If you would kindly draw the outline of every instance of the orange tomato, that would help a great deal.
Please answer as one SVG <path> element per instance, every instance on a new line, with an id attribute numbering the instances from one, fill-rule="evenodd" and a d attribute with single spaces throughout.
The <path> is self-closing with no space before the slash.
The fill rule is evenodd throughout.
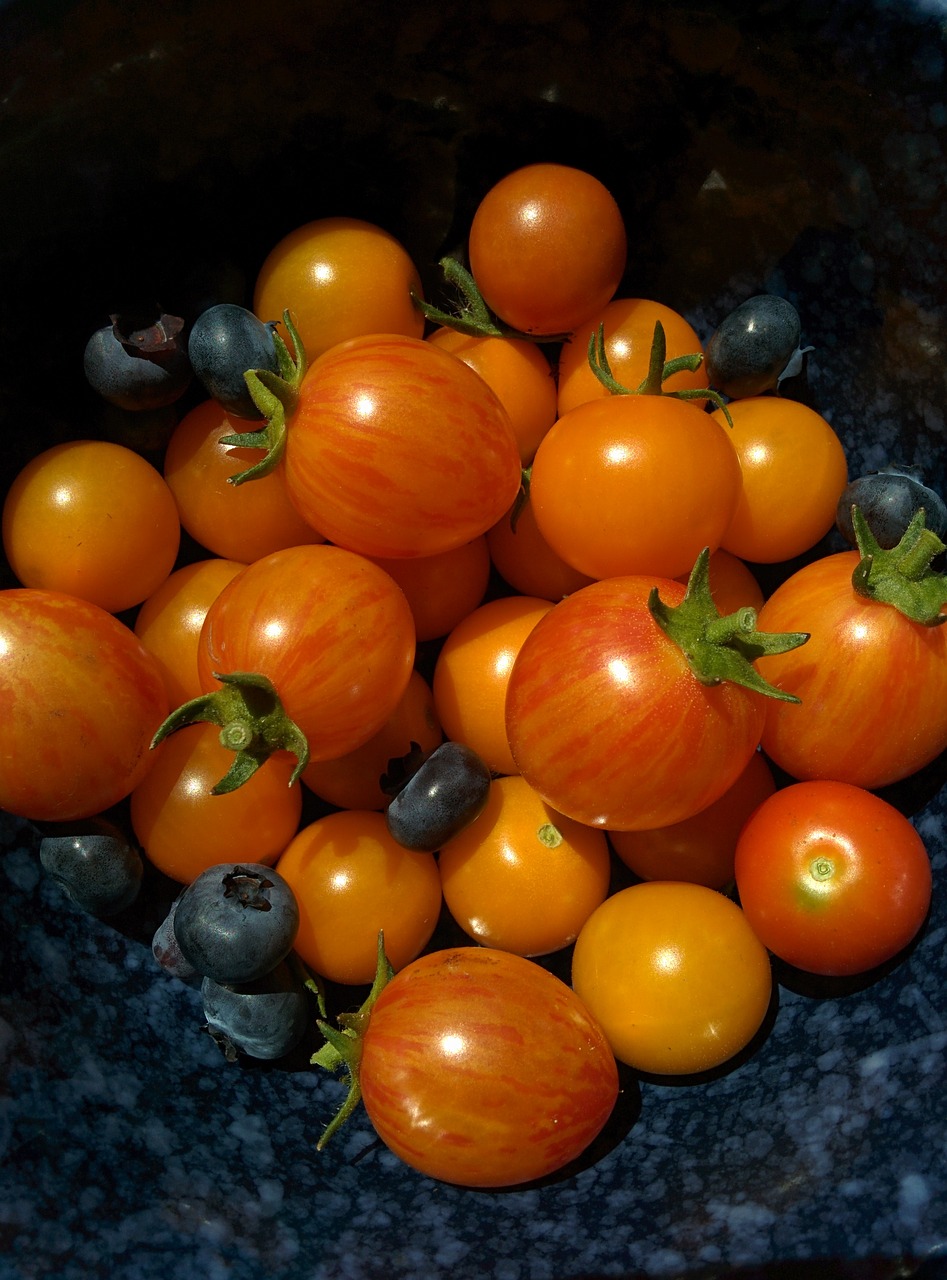
<path id="1" fill-rule="evenodd" d="M 524 640 L 536 624 L 552 607 L 551 601 L 513 595 L 488 602 L 466 617 L 447 637 L 436 662 L 432 685 L 436 711 L 446 737 L 472 748 L 495 774 L 515 774 L 519 772 L 511 755 L 505 727 L 506 688 L 515 658 Z"/>
<path id="2" fill-rule="evenodd" d="M 488 531 L 486 536 L 492 562 L 497 571 L 512 588 L 521 595 L 556 601 L 594 581 L 566 562 L 548 543 L 539 531 L 532 505 L 527 501 L 519 510 L 514 528 L 509 512 Z"/>
<path id="3" fill-rule="evenodd" d="M 399 584 L 407 599 L 414 617 L 418 641 L 434 640 L 445 635 L 480 604 L 487 588 L 490 571 L 490 557 L 485 535 L 480 536 L 457 547 L 433 555 L 398 559 L 367 557 L 383 569 Z"/>

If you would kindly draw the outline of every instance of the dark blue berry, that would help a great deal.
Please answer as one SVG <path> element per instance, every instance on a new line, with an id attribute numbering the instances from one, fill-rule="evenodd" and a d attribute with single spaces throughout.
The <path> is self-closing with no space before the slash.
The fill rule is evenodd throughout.
<path id="1" fill-rule="evenodd" d="M 858 506 L 872 533 L 882 548 L 889 549 L 897 545 L 919 508 L 925 508 L 925 526 L 943 539 L 947 533 L 947 506 L 941 496 L 923 483 L 918 472 L 912 468 L 891 466 L 876 473 L 868 474 L 851 481 L 842 494 L 837 507 L 836 526 L 843 537 L 852 546 L 856 545 L 851 513 L 852 505 Z"/>
<path id="2" fill-rule="evenodd" d="M 201 986 L 204 1015 L 209 1032 L 229 1060 L 235 1061 L 238 1050 L 256 1059 L 276 1059 L 288 1053 L 300 1043 L 308 1027 L 310 1013 L 308 992 L 285 960 L 267 974 L 252 981 L 238 984 L 221 984 L 205 976 Z"/>
<path id="3" fill-rule="evenodd" d="M 133 848 L 119 830 L 103 819 L 93 819 L 64 835 L 49 835 L 41 839 L 39 853 L 41 864 L 47 874 L 77 905 L 90 914 L 104 918 L 114 915 L 131 905 L 139 894 L 143 873 L 143 864 L 139 852 Z"/>
<path id="4" fill-rule="evenodd" d="M 391 802 L 386 812 L 388 830 L 400 844 L 412 850 L 433 852 L 441 847 L 454 835 L 475 820 L 485 806 L 491 782 L 491 773 L 484 761 L 471 749 L 459 743 L 448 741 L 439 746 L 417 770 Z"/>
<path id="5" fill-rule="evenodd" d="M 760 295 L 748 299 L 726 317 L 706 345 L 705 364 L 711 387 L 731 398 L 740 398 L 764 393 L 775 388 L 781 375 L 798 349 L 801 336 L 800 318 L 794 306 L 782 298 L 771 295 Z"/>
<path id="6" fill-rule="evenodd" d="M 297 900 L 289 884 L 273 868 L 259 864 L 220 864 L 203 871 L 181 894 L 174 913 L 174 933 L 182 955 L 198 973 L 222 983 L 251 982 L 273 969 L 291 950 L 300 924 Z"/>
<path id="7" fill-rule="evenodd" d="M 208 394 L 232 414 L 246 419 L 259 419 L 263 416 L 254 403 L 244 377 L 245 371 L 263 369 L 276 373 L 279 367 L 273 336 L 273 325 L 261 322 L 252 312 L 232 303 L 220 303 L 203 312 L 194 323 L 188 342 L 188 353 L 192 367 Z"/>
<path id="8" fill-rule="evenodd" d="M 165 407 L 178 399 L 190 383 L 192 374 L 189 358 L 178 340 L 184 321 L 180 318 L 166 315 L 155 309 L 117 313 L 111 317 L 112 324 L 95 332 L 87 343 L 84 354 L 84 371 L 88 383 L 110 403 L 127 410 L 147 410 Z"/>

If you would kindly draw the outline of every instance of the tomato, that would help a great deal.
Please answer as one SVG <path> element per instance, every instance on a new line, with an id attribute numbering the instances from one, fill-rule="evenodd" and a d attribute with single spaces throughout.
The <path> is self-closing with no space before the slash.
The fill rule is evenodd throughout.
<path id="1" fill-rule="evenodd" d="M 438 920 L 442 900 L 437 865 L 432 854 L 405 849 L 388 832 L 384 815 L 374 811 L 349 810 L 331 814 L 304 827 L 287 846 L 276 867 L 294 891 L 299 905 L 300 923 L 294 947 L 309 967 L 328 980 L 348 984 L 370 983 L 375 973 L 379 930 L 383 930 L 388 960 L 396 971 L 415 958 L 429 941 Z"/>
<path id="2" fill-rule="evenodd" d="M 210 400 L 197 405 L 179 422 L 168 443 L 164 464 L 164 476 L 174 496 L 184 529 L 202 546 L 219 557 L 249 563 L 282 548 L 324 541 L 323 537 L 304 520 L 289 498 L 281 465 L 250 483 L 235 486 L 230 480 L 260 460 L 260 451 L 221 444 L 222 437 L 247 431 L 249 423 L 229 415 L 216 401 Z"/>
<path id="3" fill-rule="evenodd" d="M 480 604 L 488 585 L 490 570 L 490 557 L 485 535 L 481 534 L 475 539 L 443 552 L 406 559 L 371 558 L 395 580 L 405 593 L 413 614 L 418 642 L 436 639 L 445 635 Z"/>
<path id="4" fill-rule="evenodd" d="M 150 862 L 170 878 L 187 884 L 208 868 L 221 863 L 246 861 L 271 865 L 293 837 L 299 825 L 302 805 L 300 784 L 289 785 L 294 762 L 289 753 L 276 753 L 239 788 L 225 795 L 212 795 L 212 788 L 228 768 L 233 754 L 220 744 L 217 726 L 201 725 L 171 736 L 157 746 L 149 773 L 131 793 L 130 813 L 134 832 Z"/>
<path id="5" fill-rule="evenodd" d="M 741 558 L 762 564 L 787 560 L 809 549 L 834 526 L 837 503 L 847 483 L 847 462 L 842 444 L 827 420 L 799 402 L 772 396 L 752 396 L 727 405 L 732 422 L 729 437 L 740 463 L 743 484 L 721 546 Z M 726 431 L 727 425 L 721 409 L 712 414 Z"/>
<path id="6" fill-rule="evenodd" d="M 32 820 L 63 822 L 95 815 L 121 801 L 145 775 L 153 762 L 148 745 L 169 707 L 158 663 L 124 623 L 95 604 L 64 593 L 13 587 L 0 594 L 0 809 Z"/>
<path id="7" fill-rule="evenodd" d="M 232 560 L 213 558 L 192 563 L 174 571 L 140 607 L 134 623 L 135 634 L 158 661 L 171 706 L 175 706 L 202 693 L 197 664 L 200 635 L 208 607 L 227 583 L 246 566 Z"/>
<path id="8" fill-rule="evenodd" d="M 703 547 L 717 550 L 730 522 L 740 491 L 740 466 L 725 430 L 694 405 L 663 394 L 615 395 L 580 405 L 560 419 L 541 442 L 531 468 L 530 499 L 539 531 L 559 556 L 592 579 L 642 573 L 673 577 L 689 572 Z"/>
<path id="9" fill-rule="evenodd" d="M 426 341 L 394 335 L 376 335 L 337 345 L 314 364 L 302 380 L 298 404 L 286 434 L 285 470 L 290 496 L 306 520 L 333 542 L 365 555 L 390 558 L 428 555 L 452 549 L 481 535 L 509 508 L 520 486 L 521 470 L 518 451 L 506 410 L 485 382 L 462 361 Z"/>
<path id="10" fill-rule="evenodd" d="M 658 828 L 685 819 L 718 799 L 743 771 L 758 744 L 765 713 L 763 695 L 725 681 L 711 686 L 699 682 L 680 647 L 657 625 L 646 604 L 653 585 L 659 585 L 661 599 L 671 606 L 683 600 L 685 588 L 674 581 L 639 577 L 618 577 L 596 582 L 555 605 L 525 637 L 507 683 L 506 722 L 510 748 L 519 771 L 552 806 L 578 821 L 612 830 Z"/>
<path id="11" fill-rule="evenodd" d="M 602 1027 L 618 1059 L 639 1071 L 670 1075 L 688 1074 L 717 1068 L 747 1046 L 761 1026 L 773 996 L 770 957 L 739 907 L 723 895 L 701 885 L 657 880 L 618 891 L 593 912 L 580 933 L 573 951 L 572 986 Z"/>
<path id="12" fill-rule="evenodd" d="M 471 271 L 488 307 L 510 326 L 524 332 L 545 335 L 570 332 L 605 305 L 615 293 L 625 269 L 627 249 L 626 231 L 619 207 L 606 187 L 593 175 L 569 166 L 542 163 L 525 166 L 505 176 L 486 193 L 474 214 L 469 231 L 468 252 Z"/>
<path id="13" fill-rule="evenodd" d="M 764 594 L 755 576 L 746 564 L 731 553 L 720 548 L 711 554 L 709 562 L 709 571 L 711 594 L 720 613 L 725 615 L 747 606 L 759 611 L 764 603 Z M 686 585 L 688 574 L 678 575 L 678 580 Z"/>
<path id="14" fill-rule="evenodd" d="M 179 550 L 180 524 L 173 496 L 158 471 L 140 455 L 122 445 L 104 441 L 78 440 L 57 445 L 33 458 L 14 479 L 3 506 L 3 543 L 11 569 L 24 586 L 71 593 L 114 613 L 131 608 L 149 596 L 171 572 Z"/>
<path id="15" fill-rule="evenodd" d="M 527 501 L 518 510 L 515 523 L 511 520 L 511 513 L 507 513 L 488 531 L 486 536 L 492 562 L 498 573 L 519 594 L 555 601 L 590 583 L 593 579 L 575 569 L 553 550 L 538 529 L 533 506 Z"/>
<path id="16" fill-rule="evenodd" d="M 413 618 L 403 593 L 385 572 L 362 557 L 334 546 L 308 545 L 276 552 L 249 565 L 221 591 L 207 612 L 198 653 L 198 667 L 203 689 L 214 691 L 218 674 L 248 672 L 263 675 L 273 684 L 286 714 L 308 739 L 310 759 L 330 759 L 357 748 L 381 728 L 400 700 L 413 668 L 415 645 Z"/>
<path id="17" fill-rule="evenodd" d="M 425 756 L 441 744 L 443 735 L 437 716 L 431 687 L 416 669 L 411 674 L 403 696 L 382 728 L 365 743 L 353 751 L 332 759 L 310 762 L 301 775 L 302 782 L 330 804 L 346 809 L 384 809 L 392 797 L 381 788 L 381 778 L 390 772 L 391 764 L 409 755 L 416 745 Z"/>
<path id="18" fill-rule="evenodd" d="M 744 770 L 732 785 L 718 800 L 691 817 L 670 826 L 641 831 L 617 831 L 608 833 L 612 846 L 624 864 L 643 880 L 680 880 L 703 885 L 713 889 L 722 889 L 733 880 L 736 843 L 744 824 L 756 807 L 776 789 L 771 770 L 760 752 L 754 752 Z"/>
<path id="19" fill-rule="evenodd" d="M 536 624 L 553 606 L 550 601 L 530 597 L 510 596 L 490 601 L 481 606 L 455 627 L 442 646 L 435 665 L 432 686 L 437 714 L 447 737 L 471 747 L 495 774 L 511 774 L 519 772 L 508 745 L 505 721 L 505 702 L 510 672 L 523 641 Z"/>
<path id="20" fill-rule="evenodd" d="M 610 393 L 594 373 L 588 359 L 588 339 L 603 328 L 608 363 L 615 380 L 630 390 L 637 388 L 648 375 L 655 325 L 660 321 L 665 333 L 667 359 L 700 353 L 702 349 L 699 337 L 687 320 L 677 312 L 662 303 L 640 298 L 621 298 L 612 300 L 563 346 L 560 354 L 557 403 L 559 417 L 589 400 L 606 398 Z M 708 385 L 707 373 L 702 368 L 694 372 L 684 369 L 671 376 L 663 385 L 669 391 L 701 389 Z"/>
<path id="21" fill-rule="evenodd" d="M 618 1075 L 614 1058 L 599 1027 L 569 987 L 533 961 L 492 948 L 466 947 L 427 954 L 406 967 L 385 986 L 373 1007 L 363 1041 L 359 1074 L 364 1107 L 379 1136 L 398 1157 L 427 1176 L 466 1186 L 495 1187 L 519 1184 L 551 1174 L 579 1156 L 604 1127 L 618 1096 Z"/>
<path id="22" fill-rule="evenodd" d="M 429 336 L 429 342 L 453 354 L 474 369 L 493 389 L 508 413 L 523 465 L 528 466 L 540 441 L 557 418 L 557 394 L 555 378 L 549 363 L 540 347 L 528 340 L 509 337 L 471 336 L 443 326 Z"/>
<path id="23" fill-rule="evenodd" d="M 792 784 L 767 799 L 747 822 L 736 849 L 736 882 L 746 917 L 761 941 L 777 956 L 800 969 L 823 975 L 848 976 L 863 973 L 893 958 L 916 937 L 927 915 L 932 891 L 931 865 L 922 839 L 907 818 L 880 797 L 850 784 L 828 780 Z"/>
<path id="24" fill-rule="evenodd" d="M 861 596 L 851 581 L 861 556 L 854 550 L 823 557 L 792 574 L 770 597 L 759 614 L 759 627 L 767 629 L 799 624 L 812 633 L 804 650 L 760 658 L 756 665 L 767 680 L 802 699 L 800 704 L 768 705 L 762 739 L 763 748 L 774 762 L 797 780 L 834 779 L 874 790 L 915 772 L 947 748 L 947 627 L 917 624 L 891 605 Z"/>
<path id="25" fill-rule="evenodd" d="M 453 918 L 479 943 L 526 956 L 545 955 L 573 943 L 583 923 L 608 894 L 611 868 L 607 841 L 603 833 L 558 814 L 518 775 L 494 779 L 484 809 L 476 820 L 444 845 L 438 857 L 444 899 Z"/>
<path id="26" fill-rule="evenodd" d="M 291 313 L 310 361 L 341 341 L 371 333 L 396 333 L 421 338 L 425 319 L 413 303 L 411 294 L 423 295 L 419 275 L 408 253 L 396 238 L 379 226 L 351 217 L 330 217 L 309 222 L 291 231 L 270 250 L 257 277 L 254 293 L 254 313 L 264 322 L 279 321 L 287 308 Z"/>

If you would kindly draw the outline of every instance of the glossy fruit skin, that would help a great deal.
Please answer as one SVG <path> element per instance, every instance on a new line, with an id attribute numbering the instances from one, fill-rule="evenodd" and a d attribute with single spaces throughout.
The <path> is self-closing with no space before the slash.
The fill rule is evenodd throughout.
<path id="1" fill-rule="evenodd" d="M 605 834 L 556 813 L 519 775 L 494 779 L 482 814 L 441 848 L 438 863 L 445 901 L 453 918 L 477 943 L 526 956 L 541 956 L 561 949 L 573 942 L 586 919 L 608 894 L 611 866 Z"/>
<path id="2" fill-rule="evenodd" d="M 349 217 L 329 217 L 302 224 L 273 246 L 262 265 L 255 285 L 253 310 L 262 321 L 281 321 L 285 309 L 290 311 L 310 362 L 337 343 L 366 334 L 395 333 L 421 338 L 425 318 L 412 302 L 411 293 L 422 296 L 420 277 L 406 250 L 391 233 L 369 222 Z"/>
<path id="3" fill-rule="evenodd" d="M 247 983 L 221 984 L 206 976 L 201 983 L 202 1004 L 209 1031 L 227 1058 L 234 1062 L 238 1050 L 256 1059 L 271 1060 L 283 1057 L 298 1045 L 304 1036 L 312 1016 L 312 1000 L 288 964 L 283 961 L 269 973 Z"/>
<path id="4" fill-rule="evenodd" d="M 847 463 L 843 446 L 829 423 L 819 414 L 799 402 L 772 396 L 756 396 L 732 402 L 728 407 L 733 425 L 728 435 L 740 462 L 742 485 L 730 523 L 720 545 L 742 559 L 759 563 L 776 563 L 804 553 L 833 527 L 837 504 L 847 480 Z M 728 429 L 721 409 L 712 414 L 724 430 Z"/>
<path id="5" fill-rule="evenodd" d="M 513 590 L 521 595 L 541 598 L 554 602 L 594 580 L 577 570 L 552 549 L 538 529 L 533 506 L 527 501 L 519 511 L 514 525 L 510 513 L 506 513 L 486 534 L 492 562 L 498 573 Z"/>
<path id="6" fill-rule="evenodd" d="M 241 858 L 254 863 L 273 863 L 298 828 L 302 804 L 300 784 L 289 785 L 295 760 L 286 752 L 277 753 L 240 787 L 225 795 L 211 795 L 212 788 L 233 763 L 233 753 L 220 745 L 217 725 L 201 724 L 184 728 L 164 740 L 152 752 L 149 772 L 131 793 L 131 822 L 136 835 L 149 861 L 170 878 L 186 885 L 211 866 Z"/>
<path id="7" fill-rule="evenodd" d="M 279 872 L 292 888 L 299 904 L 300 926 L 294 947 L 311 970 L 332 981 L 347 984 L 371 983 L 375 973 L 379 931 L 383 929 L 388 960 L 397 971 L 419 955 L 432 936 L 441 908 L 441 891 L 436 862 L 431 854 L 406 849 L 388 833 L 382 813 L 352 810 L 335 812 L 306 826 L 290 842 L 277 863 Z"/>
<path id="8" fill-rule="evenodd" d="M 15 588 L 0 592 L 0 755 L 6 763 L 0 779 L 0 809 L 36 821 L 64 822 L 97 815 L 126 797 L 151 768 L 150 740 L 170 708 L 158 665 L 128 627 L 98 606 L 64 593 Z"/>
<path id="9" fill-rule="evenodd" d="M 843 552 L 814 560 L 791 576 L 770 596 L 759 615 L 758 627 L 764 630 L 806 629 L 812 635 L 802 650 L 758 659 L 757 667 L 766 680 L 801 699 L 800 705 L 768 702 L 761 742 L 769 758 L 797 780 L 832 779 L 874 790 L 912 774 L 947 748 L 947 635 L 943 626 L 928 627 L 910 620 L 892 606 L 867 599 L 856 592 L 850 578 L 860 559 L 859 552 Z"/>
<path id="10" fill-rule="evenodd" d="M 836 515 L 836 528 L 853 548 L 856 544 L 851 514 L 852 505 L 857 505 L 876 539 L 883 548 L 889 549 L 897 545 L 918 509 L 923 506 L 925 513 L 925 526 L 943 539 L 947 530 L 947 506 L 939 494 L 922 483 L 919 477 L 891 466 L 880 472 L 862 476 L 850 481 L 839 500 Z"/>
<path id="11" fill-rule="evenodd" d="M 691 403 L 660 395 L 614 395 L 607 399 L 588 401 L 559 419 L 540 444 L 532 466 L 529 497 L 540 532 L 556 553 L 580 572 L 597 579 L 641 572 L 673 578 L 689 572 L 703 547 L 716 550 L 727 531 L 740 494 L 741 469 L 725 429 Z"/>
<path id="12" fill-rule="evenodd" d="M 332 759 L 360 746 L 381 729 L 401 698 L 414 665 L 415 638 L 413 618 L 403 592 L 386 573 L 365 558 L 335 546 L 307 545 L 278 551 L 251 564 L 222 590 L 206 614 L 198 657 L 199 671 L 205 691 L 220 687 L 213 673 L 256 672 L 271 680 L 287 714 L 307 737 L 312 760 Z"/>
<path id="13" fill-rule="evenodd" d="M 412 611 L 418 642 L 442 638 L 480 604 L 488 586 L 490 570 L 490 557 L 485 535 L 481 534 L 476 538 L 455 548 L 434 555 L 395 559 L 370 557 L 394 579 L 404 592 Z"/>
<path id="14" fill-rule="evenodd" d="M 929 909 L 932 887 L 931 866 L 923 841 L 909 820 L 880 797 L 848 784 L 829 780 L 794 784 L 782 789 L 761 805 L 745 827 L 736 850 L 736 882 L 745 914 L 760 940 L 779 958 L 805 971 L 830 976 L 850 976 L 863 973 L 895 957 L 919 932 Z"/>
<path id="15" fill-rule="evenodd" d="M 360 1069 L 362 1095 L 367 1114 L 384 1143 L 407 1164 L 430 1177 L 466 1186 L 495 1187 L 515 1185 L 552 1174 L 580 1155 L 606 1124 L 618 1094 L 618 1069 L 602 1032 L 572 990 L 535 962 L 491 948 L 464 947 L 427 954 L 394 976 L 376 1001 L 364 1037 Z"/>
<path id="16" fill-rule="evenodd" d="M 468 242 L 470 268 L 487 306 L 508 325 L 523 332 L 545 335 L 570 332 L 610 301 L 619 284 L 626 265 L 627 239 L 620 209 L 606 187 L 595 176 L 569 166 L 541 163 L 523 167 L 501 178 L 484 196 L 471 221 Z"/>
<path id="17" fill-rule="evenodd" d="M 780 377 L 799 345 L 801 337 L 801 322 L 796 308 L 787 300 L 774 295 L 757 295 L 743 302 L 723 320 L 708 342 L 706 352 L 706 366 L 711 385 L 725 395 L 734 398 L 759 395 L 775 388 Z"/>
<path id="18" fill-rule="evenodd" d="M 298 405 L 286 433 L 285 474 L 289 494 L 303 517 L 335 544 L 375 557 L 407 557 L 444 552 L 480 536 L 509 508 L 520 486 L 521 471 L 518 450 L 506 410 L 486 383 L 461 360 L 423 340 L 396 335 L 372 335 L 335 346 L 310 368 L 302 382 Z"/>
<path id="19" fill-rule="evenodd" d="M 728 1061 L 751 1041 L 766 1016 L 772 994 L 770 957 L 737 904 L 705 886 L 680 882 L 657 881 L 631 886 L 612 895 L 589 918 L 578 937 L 573 955 L 572 981 L 574 989 L 600 1023 L 618 1060 L 642 1072 L 679 1076 L 712 1069 Z"/>
<path id="20" fill-rule="evenodd" d="M 194 322 L 188 340 L 188 355 L 193 370 L 207 393 L 228 412 L 245 419 L 260 419 L 262 415 L 253 400 L 244 377 L 245 371 L 264 369 L 276 373 L 279 368 L 271 326 L 261 321 L 247 309 L 232 303 L 220 303 L 202 312 Z"/>
<path id="21" fill-rule="evenodd" d="M 657 585 L 661 599 L 671 606 L 683 599 L 684 586 L 672 581 L 640 576 L 613 578 L 592 584 L 557 604 L 526 636 L 513 667 L 507 691 L 506 721 L 511 751 L 520 772 L 552 807 L 583 823 L 612 830 L 639 830 L 679 822 L 716 800 L 736 779 L 757 747 L 765 713 L 763 697 L 729 682 L 707 687 L 696 679 L 679 647 L 661 630 L 647 609 L 648 594 Z"/>
<path id="22" fill-rule="evenodd" d="M 473 821 L 483 809 L 489 792 L 491 776 L 489 768 L 476 752 L 462 743 L 448 741 L 441 744 L 420 766 L 389 804 L 385 814 L 388 831 L 404 848 L 432 852 L 438 850 Z"/>
<path id="23" fill-rule="evenodd" d="M 299 910 L 292 888 L 271 866 L 255 863 L 222 863 L 206 869 L 191 882 L 178 899 L 174 917 L 174 934 L 183 956 L 202 976 L 227 984 L 249 982 L 263 977 L 289 955 L 299 927 Z"/>
<path id="24" fill-rule="evenodd" d="M 139 604 L 159 586 L 171 572 L 179 550 L 180 524 L 174 497 L 159 472 L 141 456 L 124 446 L 104 441 L 74 440 L 52 447 L 31 460 L 14 479 L 3 506 L 3 543 L 11 568 L 23 586 L 68 592 L 90 601 L 116 614 Z"/>
<path id="25" fill-rule="evenodd" d="M 72 823 L 68 834 L 44 835 L 40 843 L 39 855 L 42 868 L 82 910 L 101 918 L 110 917 L 130 906 L 137 897 L 141 886 L 143 867 L 140 855 L 117 828 L 103 819 L 96 817 L 77 831 Z"/>

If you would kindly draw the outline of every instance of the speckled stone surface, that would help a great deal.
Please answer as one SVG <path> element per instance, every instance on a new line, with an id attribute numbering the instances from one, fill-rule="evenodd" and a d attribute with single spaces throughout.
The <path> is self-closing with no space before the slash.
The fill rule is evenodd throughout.
<path id="1" fill-rule="evenodd" d="M 475 201 L 493 178 L 533 158 L 583 163 L 608 179 L 628 215 L 632 249 L 624 289 L 684 309 L 704 337 L 737 301 L 769 289 L 797 304 L 810 354 L 808 398 L 839 430 L 854 474 L 895 461 L 921 464 L 934 487 L 947 490 L 944 359 L 947 354 L 947 6 L 942 2 L 619 4 L 590 11 L 559 1 L 441 5 L 168 3 L 147 8 L 103 1 L 26 2 L 0 10 L 0 332 L 0 403 L 6 475 L 47 441 L 108 428 L 81 382 L 81 344 L 121 296 L 150 291 L 181 311 L 210 293 L 241 300 L 265 249 L 305 219 L 343 211 L 384 223 L 408 244 L 435 295 L 437 257 L 460 242 Z M 173 891 L 152 875 L 137 906 L 107 924 L 80 915 L 41 874 L 35 840 L 23 823 L 0 817 L 0 1279 L 190 1280 L 577 1280 L 604 1277 L 938 1279 L 947 1275 L 947 762 L 890 793 L 914 820 L 932 855 L 933 912 L 914 950 L 871 984 L 816 982 L 777 968 L 778 1004 L 750 1054 L 705 1080 L 676 1084 L 627 1076 L 615 1119 L 583 1167 L 545 1185 L 492 1194 L 438 1184 L 414 1174 L 378 1145 L 362 1115 L 320 1156 L 313 1144 L 341 1098 L 341 1085 L 307 1068 L 306 1047 L 283 1064 L 227 1063 L 202 1029 L 198 990 L 159 971 L 148 943 Z"/>

